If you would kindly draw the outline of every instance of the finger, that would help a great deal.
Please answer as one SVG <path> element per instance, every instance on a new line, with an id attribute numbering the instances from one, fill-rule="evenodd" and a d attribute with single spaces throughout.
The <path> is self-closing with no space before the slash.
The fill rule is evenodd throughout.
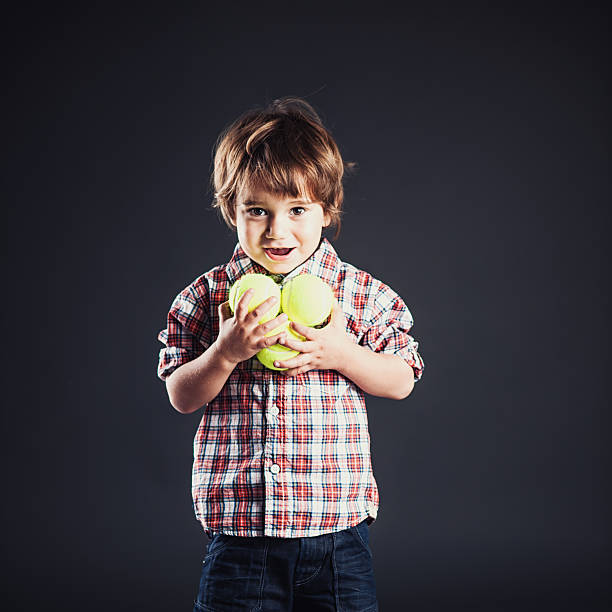
<path id="1" fill-rule="evenodd" d="M 295 369 L 306 365 L 310 363 L 310 356 L 306 354 L 301 354 L 289 359 L 280 361 L 280 360 L 274 362 L 275 367 L 285 368 L 290 369 Z"/>
<path id="2" fill-rule="evenodd" d="M 306 340 L 314 340 L 316 337 L 318 331 L 310 327 L 295 322 L 291 322 L 291 327 L 298 333 L 306 338 Z"/>
<path id="3" fill-rule="evenodd" d="M 266 336 L 260 339 L 256 344 L 257 349 L 267 348 L 273 345 L 281 342 L 284 338 L 285 333 L 284 331 L 280 333 L 272 336 Z"/>
<path id="4" fill-rule="evenodd" d="M 231 309 L 229 305 L 229 301 L 221 303 L 218 307 L 218 311 L 221 322 L 225 321 L 233 316 Z"/>
<path id="5" fill-rule="evenodd" d="M 345 316 L 340 305 L 336 298 L 334 298 L 332 305 L 331 317 L 331 321 L 337 322 L 341 320 Z"/>
<path id="6" fill-rule="evenodd" d="M 264 335 L 275 330 L 277 328 L 282 326 L 284 331 L 286 331 L 286 327 L 285 325 L 288 319 L 287 315 L 284 313 L 282 313 L 270 321 L 260 325 L 260 330 Z"/>
<path id="7" fill-rule="evenodd" d="M 313 341 L 303 341 L 295 338 L 288 334 L 287 334 L 285 338 L 278 342 L 283 346 L 301 352 L 311 352 L 316 345 Z"/>
<path id="8" fill-rule="evenodd" d="M 290 377 L 296 376 L 304 373 L 314 369 L 314 367 L 310 364 L 303 366 L 289 369 L 281 371 L 280 373 L 285 376 Z"/>
<path id="9" fill-rule="evenodd" d="M 251 311 L 250 315 L 255 321 L 259 321 L 278 301 L 278 297 L 272 296 L 265 300 L 254 309 Z"/>
<path id="10" fill-rule="evenodd" d="M 238 318 L 244 318 L 248 313 L 248 307 L 251 300 L 254 294 L 254 290 L 251 288 L 246 291 L 240 298 L 236 304 L 235 313 Z"/>

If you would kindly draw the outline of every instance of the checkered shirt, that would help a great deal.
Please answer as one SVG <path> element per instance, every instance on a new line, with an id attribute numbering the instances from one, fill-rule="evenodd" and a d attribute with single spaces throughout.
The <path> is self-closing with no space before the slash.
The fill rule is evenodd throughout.
<path id="1" fill-rule="evenodd" d="M 254 357 L 237 365 L 216 398 L 205 406 L 195 437 L 192 477 L 192 494 L 195 513 L 204 530 L 238 536 L 268 536 L 288 538 L 319 535 L 345 529 L 367 519 L 369 524 L 376 519 L 380 498 L 372 469 L 368 423 L 364 392 L 347 378 L 332 370 L 314 370 L 289 378 L 266 368 Z M 340 259 L 327 239 L 323 239 L 317 251 L 305 262 L 283 278 L 283 283 L 301 273 L 315 274 L 331 285 L 345 315 L 347 331 L 355 342 L 377 352 L 400 355 L 413 368 L 415 381 L 420 380 L 425 365 L 417 351 L 418 343 L 408 333 L 414 323 L 410 312 L 400 297 L 387 285 Z M 176 368 L 202 354 L 217 337 L 219 328 L 218 305 L 227 300 L 231 284 L 244 274 L 268 272 L 248 257 L 238 243 L 228 264 L 215 267 L 195 280 L 176 297 L 167 316 L 167 328 L 159 332 L 158 339 L 165 345 L 159 353 L 158 376 L 164 381 Z"/>

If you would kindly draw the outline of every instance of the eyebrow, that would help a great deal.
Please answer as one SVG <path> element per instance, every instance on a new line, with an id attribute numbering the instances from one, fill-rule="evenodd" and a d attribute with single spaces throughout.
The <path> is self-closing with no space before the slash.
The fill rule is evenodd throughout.
<path id="1" fill-rule="evenodd" d="M 263 205 L 266 203 L 252 199 L 248 199 L 240 203 L 244 206 L 259 205 Z M 310 201 L 295 199 L 297 200 L 292 200 L 289 202 L 290 204 L 297 203 L 305 205 L 312 204 L 312 202 L 308 202 Z"/>

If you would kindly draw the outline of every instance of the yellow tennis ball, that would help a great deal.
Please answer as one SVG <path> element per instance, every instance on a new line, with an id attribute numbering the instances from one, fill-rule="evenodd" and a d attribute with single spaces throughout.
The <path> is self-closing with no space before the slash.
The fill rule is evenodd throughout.
<path id="1" fill-rule="evenodd" d="M 254 293 L 248 305 L 248 311 L 251 312 L 264 301 L 270 297 L 275 296 L 278 301 L 262 317 L 258 322 L 264 323 L 276 317 L 280 309 L 280 288 L 271 277 L 264 274 L 252 273 L 254 274 L 245 274 L 232 285 L 229 295 L 229 305 L 232 313 L 234 313 L 238 303 L 243 294 L 249 289 L 253 289 Z"/>
<path id="2" fill-rule="evenodd" d="M 331 287 L 317 276 L 310 274 L 302 274 L 290 279 L 281 289 L 281 310 L 286 313 L 290 320 L 311 327 L 321 324 L 327 319 L 331 311 L 333 299 L 333 292 Z"/>
<path id="3" fill-rule="evenodd" d="M 300 354 L 300 352 L 281 345 L 277 343 L 269 347 L 260 350 L 256 355 L 258 360 L 267 368 L 278 371 L 288 369 L 274 366 L 274 361 L 281 361 L 293 358 Z M 305 338 L 289 327 L 289 320 L 287 322 L 269 333 L 265 336 L 277 335 L 285 327 L 288 336 L 295 340 L 305 341 Z"/>

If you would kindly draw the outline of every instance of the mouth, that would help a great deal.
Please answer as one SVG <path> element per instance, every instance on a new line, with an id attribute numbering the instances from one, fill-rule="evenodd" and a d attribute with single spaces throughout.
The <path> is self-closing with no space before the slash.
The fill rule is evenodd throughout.
<path id="1" fill-rule="evenodd" d="M 288 258 L 294 249 L 294 247 L 289 248 L 264 248 L 265 254 L 271 259 L 275 261 L 282 261 Z"/>

